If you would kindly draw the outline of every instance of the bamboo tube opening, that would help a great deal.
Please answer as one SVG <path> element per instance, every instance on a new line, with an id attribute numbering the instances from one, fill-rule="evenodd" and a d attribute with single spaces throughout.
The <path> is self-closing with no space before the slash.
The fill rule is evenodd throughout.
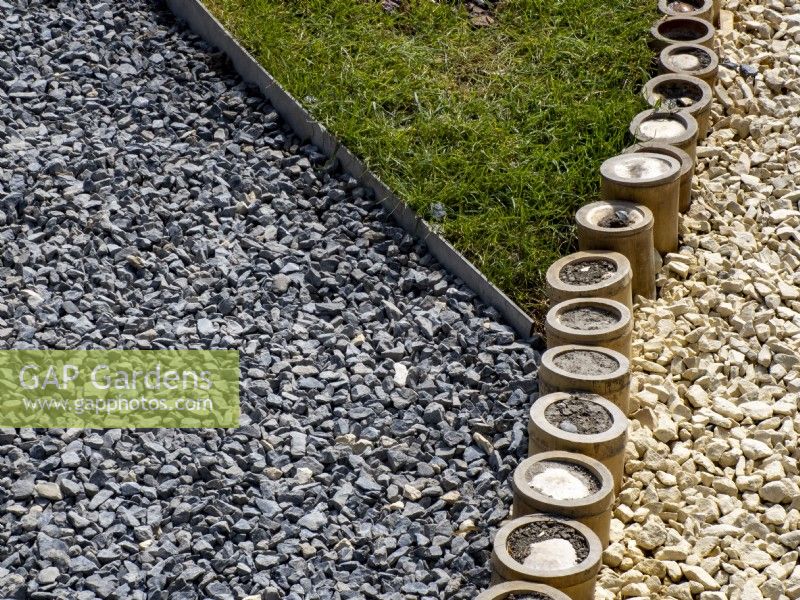
<path id="1" fill-rule="evenodd" d="M 651 29 L 651 45 L 655 51 L 660 51 L 669 45 L 685 43 L 695 43 L 713 50 L 713 42 L 716 31 L 714 27 L 705 20 L 693 17 L 667 17 L 655 23 Z"/>
<path id="2" fill-rule="evenodd" d="M 702 19 L 710 23 L 713 19 L 714 7 L 713 0 L 659 0 L 658 4 L 658 8 L 661 13 L 668 16 L 689 17 L 693 17 Z"/>
<path id="3" fill-rule="evenodd" d="M 694 117 L 698 125 L 698 138 L 705 138 L 710 127 L 710 116 L 713 93 L 710 85 L 701 79 L 690 75 L 674 74 L 664 74 L 651 79 L 644 86 L 643 94 L 646 100 L 652 107 L 661 110 L 677 111 L 682 110 L 687 112 Z"/>
<path id="4" fill-rule="evenodd" d="M 661 50 L 659 57 L 659 69 L 661 73 L 673 73 L 693 76 L 705 81 L 711 86 L 715 85 L 718 76 L 719 60 L 716 52 L 699 44 L 693 43 L 683 43 L 668 46 Z"/>
<path id="5" fill-rule="evenodd" d="M 624 305 L 616 301 L 598 298 L 567 300 L 556 305 L 547 313 L 545 327 L 548 347 L 573 344 L 604 347 L 621 353 L 630 358 L 632 324 L 631 311 Z"/>

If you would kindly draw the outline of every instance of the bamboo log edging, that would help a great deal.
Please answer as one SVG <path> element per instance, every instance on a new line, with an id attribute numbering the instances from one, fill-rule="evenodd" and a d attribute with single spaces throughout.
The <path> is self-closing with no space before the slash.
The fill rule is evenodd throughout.
<path id="1" fill-rule="evenodd" d="M 562 268 L 580 263 L 579 253 L 557 260 L 547 271 L 548 294 L 552 305 L 545 322 L 549 349 L 542 356 L 539 372 L 540 401 L 532 405 L 529 426 L 529 457 L 518 465 L 513 474 L 513 521 L 505 524 L 495 538 L 492 556 L 493 581 L 509 578 L 530 579 L 530 568 L 512 559 L 511 552 L 523 561 L 525 537 L 516 536 L 513 550 L 506 544 L 514 531 L 551 514 L 574 518 L 598 534 L 601 547 L 608 545 L 614 492 L 621 490 L 625 466 L 630 387 L 630 350 L 622 324 L 609 318 L 631 309 L 632 303 L 602 315 L 596 311 L 596 324 L 589 323 L 593 314 L 589 309 L 564 322 L 562 316 L 583 308 L 602 310 L 614 301 L 571 293 L 561 285 L 591 278 L 561 278 Z M 635 294 L 655 299 L 654 249 L 664 253 L 677 251 L 679 213 L 689 209 L 698 138 L 705 138 L 710 128 L 712 88 L 717 76 L 718 58 L 713 51 L 714 23 L 719 23 L 719 0 L 684 0 L 698 8 L 688 16 L 669 17 L 654 25 L 651 45 L 660 51 L 660 75 L 649 80 L 642 92 L 653 109 L 637 114 L 628 128 L 638 143 L 620 155 L 606 160 L 601 167 L 601 202 L 588 203 L 575 214 L 581 251 L 609 250 L 627 257 Z M 591 581 L 559 581 L 557 585 L 574 600 L 592 599 L 599 561 Z M 674 7 L 670 0 L 659 0 L 660 11 L 678 15 L 684 7 Z M 540 546 L 541 554 L 527 557 L 531 565 L 546 563 L 546 550 Z M 557 410 L 549 417 L 562 420 L 554 425 L 546 413 L 551 406 Z M 590 357 L 592 347 L 604 360 Z M 590 458 L 582 453 L 593 454 L 606 462 Z M 663 102 L 673 111 L 662 111 Z M 603 290 L 606 296 L 619 290 Z M 562 531 L 565 541 L 574 539 Z M 597 410 L 606 410 L 607 419 Z"/>
<path id="2" fill-rule="evenodd" d="M 658 107 L 660 103 L 666 102 L 667 108 L 686 111 L 694 117 L 697 122 L 698 130 L 698 139 L 704 139 L 707 135 L 710 128 L 710 117 L 713 94 L 711 87 L 707 82 L 691 75 L 669 73 L 657 76 L 649 80 L 644 86 L 643 95 L 652 108 Z M 671 106 L 683 98 L 687 98 L 693 102 L 690 106 Z M 674 92 L 679 90 L 685 93 L 676 96 Z"/>
<path id="3" fill-rule="evenodd" d="M 564 392 L 557 392 L 541 396 L 530 408 L 528 428 L 529 440 L 528 455 L 557 450 L 582 454 L 599 461 L 608 468 L 614 481 L 615 492 L 620 492 L 624 475 L 625 448 L 627 443 L 629 422 L 627 417 L 619 407 L 605 398 L 595 394 L 576 394 Z M 559 402 L 572 402 L 576 398 L 597 405 L 608 414 L 611 424 L 609 428 L 598 433 L 580 433 L 574 425 L 570 423 L 576 431 L 569 431 L 550 421 L 547 417 L 548 408 Z"/>
<path id="4" fill-rule="evenodd" d="M 601 298 L 577 298 L 564 301 L 553 306 L 548 312 L 545 319 L 545 330 L 548 347 L 552 347 L 570 344 L 575 344 L 589 346 L 598 346 L 617 351 L 630 358 L 631 346 L 631 335 L 633 327 L 630 310 L 620 302 Z M 580 328 L 564 323 L 564 315 L 580 309 L 602 311 L 616 320 L 612 323 L 592 328 Z"/>
<path id="5" fill-rule="evenodd" d="M 509 581 L 504 583 L 496 584 L 478 595 L 474 600 L 504 600 L 512 595 L 523 596 L 527 593 L 536 593 L 546 597 L 550 600 L 571 600 L 568 596 L 559 590 L 547 585 L 521 581 Z"/>
<path id="6" fill-rule="evenodd" d="M 667 46 L 660 51 L 659 58 L 659 73 L 672 73 L 693 76 L 705 81 L 713 88 L 718 78 L 719 60 L 717 53 L 711 49 L 696 43 L 681 43 Z M 695 58 L 699 63 L 695 66 L 681 66 L 682 56 L 685 63 L 687 56 Z"/>
<path id="7" fill-rule="evenodd" d="M 626 200 L 643 205 L 650 209 L 654 217 L 653 238 L 654 247 L 659 253 L 664 254 L 677 251 L 678 235 L 680 184 L 681 165 L 678 160 L 663 154 L 640 152 L 642 153 L 617 155 L 606 160 L 601 166 L 601 198 L 606 201 L 615 200 Z M 632 177 L 629 173 L 636 173 L 638 169 L 652 168 L 653 172 L 651 176 Z"/>
<path id="8" fill-rule="evenodd" d="M 548 394 L 554 392 L 585 392 L 601 395 L 620 408 L 626 416 L 629 411 L 630 363 L 623 354 L 602 347 L 574 345 L 552 347 L 543 353 L 539 370 L 539 389 L 541 394 Z M 617 366 L 605 368 L 595 368 L 582 362 L 601 361 Z M 558 365 L 571 359 L 576 363 L 582 363 L 571 370 Z"/>
<path id="9" fill-rule="evenodd" d="M 619 253 L 607 251 L 580 251 L 561 258 L 553 263 L 546 273 L 547 294 L 551 305 L 574 298 L 600 297 L 618 301 L 632 310 L 632 302 L 631 287 L 632 275 L 630 263 L 626 257 Z M 605 260 L 612 262 L 615 266 L 615 271 L 607 278 L 596 283 L 584 284 L 571 284 L 561 280 L 561 271 L 569 265 L 593 262 L 592 261 Z"/>
<path id="10" fill-rule="evenodd" d="M 561 451 L 548 451 L 531 456 L 519 463 L 512 475 L 513 499 L 513 516 L 519 517 L 537 513 L 544 513 L 557 515 L 575 520 L 589 527 L 599 538 L 604 549 L 609 545 L 611 512 L 615 497 L 614 492 L 614 481 L 611 473 L 607 467 L 597 460 L 580 454 Z M 531 481 L 534 469 L 543 462 L 568 465 L 585 471 L 599 483 L 597 491 L 580 498 L 557 499 L 533 487 Z"/>
<path id="11" fill-rule="evenodd" d="M 716 31 L 715 27 L 703 19 L 692 17 L 667 17 L 655 23 L 651 29 L 651 48 L 657 52 L 668 46 L 675 44 L 691 43 L 698 44 L 713 50 Z"/>
<path id="12" fill-rule="evenodd" d="M 654 246 L 654 213 L 646 206 L 622 200 L 607 200 L 587 204 L 578 210 L 575 217 L 580 250 L 611 250 L 624 255 L 630 261 L 632 273 L 632 297 L 641 296 L 652 300 L 656 293 L 655 281 Z M 607 219 L 623 212 L 629 222 L 621 226 L 605 226 Z M 630 347 L 625 351 L 612 347 L 630 356 Z"/>
<path id="13" fill-rule="evenodd" d="M 573 600 L 594 600 L 596 577 L 601 565 L 602 555 L 602 545 L 596 534 L 590 529 L 577 521 L 561 519 L 551 515 L 535 514 L 513 519 L 501 527 L 495 538 L 491 559 L 493 582 L 497 583 L 513 580 L 520 580 L 547 584 L 560 590 Z M 512 557 L 508 549 L 508 538 L 516 530 L 529 524 L 543 521 L 562 524 L 579 533 L 588 545 L 588 555 L 574 567 L 556 570 L 536 569 L 525 566 Z"/>
<path id="14" fill-rule="evenodd" d="M 680 176 L 680 185 L 678 211 L 682 213 L 687 211 L 691 203 L 692 184 L 695 168 L 695 163 L 685 151 L 672 145 L 654 142 L 642 143 L 635 144 L 625 149 L 624 153 L 648 152 L 670 156 L 680 161 L 681 165 Z"/>

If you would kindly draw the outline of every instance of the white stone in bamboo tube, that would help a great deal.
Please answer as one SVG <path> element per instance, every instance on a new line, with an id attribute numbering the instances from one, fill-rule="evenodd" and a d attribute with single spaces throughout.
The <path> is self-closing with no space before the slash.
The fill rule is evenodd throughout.
<path id="1" fill-rule="evenodd" d="M 719 60 L 716 52 L 702 45 L 693 43 L 672 44 L 662 49 L 659 55 L 659 72 L 664 73 L 672 73 L 693 76 L 705 81 L 713 88 L 718 78 Z"/>
<path id="2" fill-rule="evenodd" d="M 672 145 L 684 149 L 696 162 L 696 150 L 698 135 L 698 125 L 693 116 L 684 110 L 674 111 L 655 109 L 649 109 L 636 114 L 630 125 L 629 130 L 638 143 L 658 142 Z"/>

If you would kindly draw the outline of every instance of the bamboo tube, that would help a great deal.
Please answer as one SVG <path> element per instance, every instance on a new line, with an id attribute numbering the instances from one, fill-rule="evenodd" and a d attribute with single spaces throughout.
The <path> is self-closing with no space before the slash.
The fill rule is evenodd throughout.
<path id="1" fill-rule="evenodd" d="M 713 21 L 714 6 L 713 0 L 658 0 L 658 11 L 667 16 L 700 18 L 710 23 Z"/>
<path id="2" fill-rule="evenodd" d="M 654 216 L 650 209 L 643 205 L 619 200 L 593 202 L 584 206 L 576 213 L 577 232 L 580 250 L 612 250 L 624 255 L 630 261 L 632 273 L 632 297 L 642 296 L 648 299 L 654 299 L 656 294 L 654 256 Z"/>
<path id="3" fill-rule="evenodd" d="M 698 130 L 698 139 L 704 139 L 707 135 L 710 128 L 710 118 L 713 93 L 710 85 L 701 79 L 690 75 L 674 74 L 664 74 L 651 79 L 645 84 L 643 92 L 646 101 L 654 108 L 670 110 L 684 110 L 693 116 L 697 122 Z"/>
<path id="4" fill-rule="evenodd" d="M 556 450 L 583 454 L 604 464 L 612 474 L 616 492 L 621 491 L 624 474 L 625 452 L 628 436 L 628 419 L 619 407 L 597 394 L 557 392 L 538 397 L 530 408 L 528 425 L 529 455 Z"/>
<path id="5" fill-rule="evenodd" d="M 492 581 L 496 583 L 512 580 L 528 581 L 549 585 L 563 592 L 573 600 L 594 600 L 596 578 L 601 565 L 602 545 L 598 537 L 591 529 L 576 521 L 562 519 L 551 515 L 535 514 L 508 521 L 498 532 L 495 537 L 491 559 Z M 546 564 L 539 566 L 526 566 L 511 555 L 510 542 L 530 524 L 543 528 L 552 527 L 583 540 L 588 547 L 587 555 L 575 565 L 563 568 L 556 568 Z M 545 560 L 559 557 L 543 556 Z"/>
<path id="6" fill-rule="evenodd" d="M 663 254 L 676 251 L 678 244 L 678 211 L 679 205 L 681 164 L 674 158 L 661 154 L 643 152 L 634 154 L 623 154 L 607 159 L 601 166 L 601 198 L 606 201 L 614 201 L 625 200 L 643 205 L 651 210 L 654 219 L 653 234 L 653 243 L 656 250 Z"/>
<path id="7" fill-rule="evenodd" d="M 626 257 L 619 253 L 606 251 L 581 251 L 561 258 L 552 264 L 546 274 L 547 295 L 552 305 L 574 298 L 600 297 L 618 301 L 632 310 L 631 284 L 632 276 L 630 263 Z"/>
<path id="8" fill-rule="evenodd" d="M 619 352 L 600 347 L 576 345 L 566 345 L 547 349 L 542 356 L 539 371 L 539 390 L 542 395 L 557 392 L 586 392 L 602 396 L 619 407 L 627 416 L 629 408 L 630 363 L 628 359 Z"/>
<path id="9" fill-rule="evenodd" d="M 604 549 L 609 543 L 611 511 L 614 500 L 614 483 L 611 472 L 599 461 L 579 454 L 560 451 L 549 451 L 531 456 L 519 463 L 512 476 L 513 499 L 513 516 L 518 517 L 536 513 L 549 513 L 572 519 L 588 526 L 600 539 Z"/>
<path id="10" fill-rule="evenodd" d="M 635 153 L 648 152 L 670 156 L 680 161 L 681 165 L 680 178 L 679 205 L 679 212 L 684 213 L 689 209 L 691 202 L 692 182 L 695 169 L 695 165 L 690 156 L 683 150 L 674 146 L 667 144 L 652 142 L 635 144 L 624 151 L 624 153 Z"/>
<path id="11" fill-rule="evenodd" d="M 660 51 L 659 58 L 659 73 L 672 73 L 693 76 L 705 81 L 713 88 L 717 81 L 718 76 L 719 62 L 717 53 L 711 49 L 696 43 L 681 43 L 667 46 Z"/>
<path id="12" fill-rule="evenodd" d="M 478 595 L 474 600 L 505 600 L 510 597 L 515 597 L 519 598 L 528 595 L 532 595 L 537 598 L 541 597 L 545 600 L 571 600 L 568 596 L 562 592 L 548 585 L 519 581 L 509 581 L 492 586 Z"/>
<path id="13" fill-rule="evenodd" d="M 630 358 L 631 348 L 631 336 L 633 325 L 630 310 L 624 305 L 616 301 L 599 298 L 577 298 L 562 302 L 552 307 L 546 316 L 545 329 L 548 347 L 573 344 L 589 346 L 598 346 L 614 350 Z"/>
<path id="14" fill-rule="evenodd" d="M 688 43 L 698 44 L 713 50 L 716 31 L 713 25 L 702 19 L 691 17 L 667 17 L 655 23 L 651 29 L 651 48 L 657 52 L 670 45 Z"/>

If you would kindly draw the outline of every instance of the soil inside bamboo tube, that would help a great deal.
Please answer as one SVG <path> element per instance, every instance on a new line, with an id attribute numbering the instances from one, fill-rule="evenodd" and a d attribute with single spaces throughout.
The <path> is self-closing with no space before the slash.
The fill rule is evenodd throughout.
<path id="1" fill-rule="evenodd" d="M 524 566 L 538 570 L 556 570 L 567 569 L 575 566 L 587 558 L 589 554 L 589 545 L 587 540 L 578 530 L 557 521 L 535 521 L 517 528 L 508 535 L 507 549 L 511 557 Z"/>
<path id="2" fill-rule="evenodd" d="M 692 41 L 700 38 L 703 34 L 689 27 L 675 27 L 661 32 L 662 35 L 667 38 L 676 41 Z"/>
<path id="3" fill-rule="evenodd" d="M 573 285 L 590 285 L 599 283 L 613 276 L 616 271 L 616 266 L 614 262 L 606 259 L 597 259 L 595 260 L 588 260 L 570 263 L 564 266 L 559 273 L 559 277 L 562 282 Z"/>
<path id="4" fill-rule="evenodd" d="M 546 460 L 533 463 L 528 472 L 530 487 L 538 492 L 555 500 L 575 500 L 587 497 L 598 492 L 601 486 L 600 480 L 590 471 L 579 464 L 554 460 Z"/>
<path id="5" fill-rule="evenodd" d="M 676 81 L 664 82 L 656 86 L 653 90 L 653 97 L 662 101 L 662 107 L 673 110 L 690 107 L 702 99 L 702 92 L 697 86 Z"/>
<path id="6" fill-rule="evenodd" d="M 682 134 L 686 131 L 686 127 L 678 120 L 669 118 L 654 118 L 643 121 L 638 128 L 640 134 L 651 139 L 659 139 L 675 137 Z M 640 178 L 645 177 L 654 177 L 660 174 L 666 173 L 668 166 L 662 162 L 663 166 L 658 168 L 660 172 L 656 172 L 651 175 L 639 175 Z M 653 161 L 656 159 L 649 159 Z"/>
<path id="7" fill-rule="evenodd" d="M 618 323 L 620 319 L 618 315 L 609 310 L 593 306 L 582 306 L 562 312 L 559 316 L 560 323 L 565 326 L 574 329 L 584 331 L 592 331 L 606 328 Z"/>
<path id="8" fill-rule="evenodd" d="M 686 50 L 675 51 L 668 55 L 668 62 L 675 68 L 686 71 L 692 71 L 702 69 L 708 67 L 711 63 L 711 59 L 709 55 L 695 48 L 684 49 Z"/>
<path id="9" fill-rule="evenodd" d="M 620 209 L 621 210 L 611 210 L 599 220 L 596 225 L 603 228 L 617 229 L 627 227 L 635 223 L 636 220 L 634 216 L 628 211 Z"/>
<path id="10" fill-rule="evenodd" d="M 560 369 L 576 375 L 595 376 L 608 374 L 617 370 L 620 366 L 617 360 L 612 357 L 600 352 L 589 350 L 579 350 L 569 350 L 557 355 L 553 359 L 553 364 Z"/>
<path id="11" fill-rule="evenodd" d="M 557 400 L 547 407 L 544 412 L 545 419 L 552 425 L 568 433 L 577 433 L 583 435 L 593 435 L 602 433 L 610 429 L 613 424 L 613 417 L 604 407 L 599 404 L 572 394 L 568 399 Z"/>
<path id="12" fill-rule="evenodd" d="M 524 593 L 512 594 L 505 596 L 505 600 L 552 600 L 552 597 L 548 595 L 542 594 L 538 592 L 526 592 Z"/>

